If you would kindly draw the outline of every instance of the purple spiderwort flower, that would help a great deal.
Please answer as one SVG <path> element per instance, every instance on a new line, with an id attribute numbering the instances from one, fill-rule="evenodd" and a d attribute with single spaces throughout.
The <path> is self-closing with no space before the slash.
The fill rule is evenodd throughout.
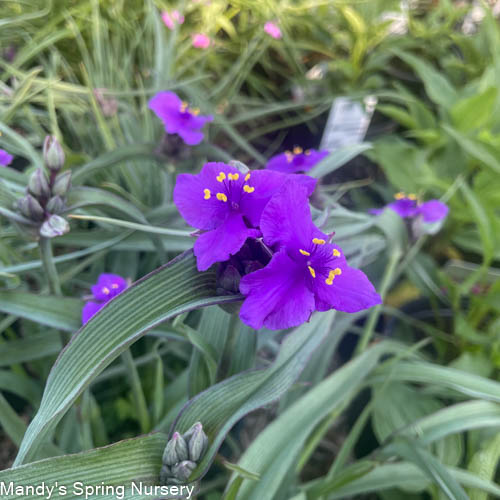
<path id="1" fill-rule="evenodd" d="M 225 261 L 238 252 L 248 238 L 256 238 L 260 236 L 258 228 L 262 212 L 272 196 L 289 177 L 284 173 L 262 170 L 251 171 L 245 174 L 234 167 L 220 162 L 211 162 L 204 165 L 199 174 L 180 174 L 177 178 L 174 194 L 174 202 L 184 219 L 192 226 L 204 231 L 197 239 L 194 245 L 194 252 L 197 259 L 197 266 L 200 271 L 206 270 L 215 263 Z M 299 183 L 303 184 L 307 193 L 312 194 L 316 183 L 316 179 L 303 175 L 292 176 Z"/>
<path id="2" fill-rule="evenodd" d="M 200 130 L 205 123 L 213 120 L 213 115 L 203 116 L 199 115 L 199 109 L 195 108 L 189 108 L 187 103 L 181 100 L 174 92 L 168 91 L 163 91 L 156 94 L 149 102 L 149 106 L 164 123 L 167 134 L 178 134 L 184 141 L 187 145 L 195 145 L 200 143 L 203 139 L 203 134 Z"/>
<path id="3" fill-rule="evenodd" d="M 329 154 L 328 150 L 320 150 L 308 149 L 305 151 L 300 147 L 296 146 L 292 151 L 287 151 L 271 158 L 268 162 L 266 166 L 267 169 L 289 173 L 300 172 L 305 172 L 309 170 Z"/>
<path id="4" fill-rule="evenodd" d="M 240 311 L 240 317 L 244 323 L 256 329 L 264 327 L 271 329 L 282 329 L 299 325 L 308 320 L 313 312 L 334 309 L 351 313 L 382 303 L 381 299 L 368 279 L 362 271 L 349 267 L 342 251 L 339 247 L 328 242 L 328 237 L 313 224 L 306 191 L 303 186 L 292 182 L 286 182 L 266 206 L 262 214 L 260 227 L 266 244 L 277 251 L 267 266 L 243 277 L 240 282 L 240 292 L 246 296 Z"/>
<path id="5" fill-rule="evenodd" d="M 182 25 L 183 24 L 185 19 L 183 15 L 177 10 L 173 10 L 170 14 L 168 11 L 163 11 L 162 16 L 161 16 L 164 23 L 170 30 L 174 29 L 176 24 Z"/>
<path id="6" fill-rule="evenodd" d="M 1 166 L 5 166 L 9 165 L 12 161 L 13 160 L 13 156 L 8 153 L 5 150 L 1 149 L 0 150 L 0 164 Z"/>
<path id="7" fill-rule="evenodd" d="M 375 215 L 379 215 L 387 208 L 391 209 L 403 218 L 411 218 L 422 217 L 424 222 L 429 223 L 438 222 L 447 216 L 449 210 L 446 204 L 438 200 L 430 200 L 421 204 L 415 194 L 407 194 L 400 192 L 395 195 L 396 201 L 390 203 L 381 209 L 372 209 L 368 212 Z"/>
<path id="8" fill-rule="evenodd" d="M 91 301 L 87 302 L 82 310 L 82 324 L 84 324 L 111 300 L 128 287 L 128 283 L 124 278 L 118 275 L 109 273 L 104 273 L 99 276 L 97 283 L 91 287 L 92 294 L 95 301 Z"/>
<path id="9" fill-rule="evenodd" d="M 276 23 L 269 21 L 265 23 L 264 27 L 264 31 L 272 37 L 272 38 L 277 39 L 281 39 L 282 35 L 281 31 L 279 27 Z"/>
<path id="10" fill-rule="evenodd" d="M 210 38 L 206 35 L 201 33 L 197 33 L 192 35 L 192 45 L 196 48 L 206 49 L 210 46 L 211 42 Z"/>

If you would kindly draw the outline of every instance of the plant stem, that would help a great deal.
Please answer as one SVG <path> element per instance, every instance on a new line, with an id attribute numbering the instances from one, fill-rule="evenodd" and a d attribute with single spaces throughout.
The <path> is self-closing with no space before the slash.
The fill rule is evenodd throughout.
<path id="1" fill-rule="evenodd" d="M 55 295 L 61 296 L 61 290 L 59 277 L 54 262 L 52 250 L 52 244 L 50 238 L 41 237 L 39 243 L 41 258 L 48 282 L 50 292 Z"/>
<path id="2" fill-rule="evenodd" d="M 151 431 L 151 424 L 146 402 L 139 375 L 129 348 L 121 354 L 123 363 L 124 363 L 131 387 L 134 401 L 137 411 L 142 434 Z"/>

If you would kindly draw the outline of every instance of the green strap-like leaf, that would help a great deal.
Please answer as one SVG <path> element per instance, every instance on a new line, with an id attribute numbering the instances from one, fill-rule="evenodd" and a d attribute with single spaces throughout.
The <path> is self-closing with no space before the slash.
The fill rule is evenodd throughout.
<path id="1" fill-rule="evenodd" d="M 39 411 L 30 425 L 21 445 L 15 464 L 17 466 L 36 457 L 37 450 L 72 404 L 97 375 L 130 345 L 156 325 L 185 311 L 221 302 L 233 301 L 233 297 L 215 297 L 215 273 L 210 271 L 199 274 L 192 251 L 188 251 L 140 280 L 110 302 L 82 328 L 75 334 L 54 365 L 49 376 Z"/>

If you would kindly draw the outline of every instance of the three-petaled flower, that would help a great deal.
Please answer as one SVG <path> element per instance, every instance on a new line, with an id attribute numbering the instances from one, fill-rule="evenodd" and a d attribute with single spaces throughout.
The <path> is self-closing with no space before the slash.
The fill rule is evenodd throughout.
<path id="1" fill-rule="evenodd" d="M 289 173 L 300 172 L 305 172 L 309 170 L 329 154 L 328 150 L 320 150 L 308 149 L 304 151 L 301 147 L 295 146 L 292 151 L 286 151 L 271 158 L 268 162 L 266 166 L 267 169 Z"/>
<path id="2" fill-rule="evenodd" d="M 178 134 L 186 144 L 191 145 L 199 144 L 203 139 L 203 133 L 199 130 L 208 122 L 213 120 L 213 115 L 201 116 L 198 108 L 190 108 L 187 103 L 181 100 L 174 92 L 168 91 L 163 91 L 156 94 L 149 102 L 149 106 L 163 122 L 165 127 L 165 131 L 169 134 Z"/>
<path id="3" fill-rule="evenodd" d="M 110 301 L 120 293 L 127 288 L 128 284 L 124 278 L 118 275 L 109 273 L 104 273 L 99 276 L 97 283 L 91 287 L 92 294 L 95 301 L 91 301 L 87 302 L 82 310 L 82 324 L 84 324 Z"/>
<path id="4" fill-rule="evenodd" d="M 447 216 L 449 210 L 446 204 L 436 199 L 421 203 L 417 196 L 414 194 L 407 194 L 400 192 L 395 195 L 395 201 L 387 205 L 381 209 L 371 209 L 370 213 L 377 215 L 381 214 L 386 208 L 390 209 L 397 213 L 401 218 L 412 218 L 421 217 L 424 222 L 429 223 L 438 222 Z"/>
<path id="5" fill-rule="evenodd" d="M 312 222 L 307 190 L 299 184 L 287 181 L 267 204 L 262 214 L 260 224 L 264 242 L 276 252 L 267 266 L 243 277 L 240 283 L 240 290 L 246 297 L 241 308 L 240 317 L 244 323 L 256 329 L 262 328 L 279 329 L 296 326 L 306 321 L 315 310 L 322 311 L 333 309 L 353 313 L 380 303 L 381 299 L 368 279 L 362 271 L 349 267 L 341 249 L 328 241 L 328 236 L 321 232 Z"/>
<path id="6" fill-rule="evenodd" d="M 5 150 L 1 149 L 0 150 L 0 164 L 1 166 L 5 166 L 9 165 L 12 161 L 13 160 L 13 156 L 8 153 Z"/>
<path id="7" fill-rule="evenodd" d="M 260 236 L 259 226 L 262 213 L 266 205 L 274 194 L 290 176 L 279 172 L 260 170 L 243 173 L 233 166 L 218 162 L 206 163 L 199 174 L 180 174 L 177 178 L 174 194 L 174 201 L 181 214 L 190 225 L 203 231 L 194 244 L 194 252 L 197 259 L 197 266 L 200 271 L 208 269 L 213 263 L 226 261 L 240 250 L 247 238 L 256 238 Z M 293 181 L 303 185 L 306 193 L 312 194 L 317 180 L 304 175 L 295 175 Z"/>

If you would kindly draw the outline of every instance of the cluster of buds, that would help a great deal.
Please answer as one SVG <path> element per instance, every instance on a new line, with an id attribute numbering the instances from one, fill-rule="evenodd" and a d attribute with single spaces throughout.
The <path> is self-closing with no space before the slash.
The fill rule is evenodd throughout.
<path id="1" fill-rule="evenodd" d="M 39 168 L 30 176 L 25 196 L 16 201 L 16 208 L 19 213 L 31 221 L 36 228 L 38 236 L 50 238 L 62 235 L 69 231 L 69 223 L 60 215 L 66 208 L 65 199 L 71 184 L 71 171 L 60 172 L 64 164 L 65 156 L 61 146 L 55 137 L 47 136 L 44 141 L 43 156 L 46 169 Z"/>
<path id="2" fill-rule="evenodd" d="M 202 458 L 206 450 L 208 442 L 208 438 L 204 432 L 201 423 L 197 422 L 186 432 L 182 435 L 175 431 L 172 437 L 167 443 L 162 460 L 163 463 L 160 475 L 160 485 L 177 485 L 184 484 L 189 478 L 191 474 L 197 466 L 197 462 Z"/>

